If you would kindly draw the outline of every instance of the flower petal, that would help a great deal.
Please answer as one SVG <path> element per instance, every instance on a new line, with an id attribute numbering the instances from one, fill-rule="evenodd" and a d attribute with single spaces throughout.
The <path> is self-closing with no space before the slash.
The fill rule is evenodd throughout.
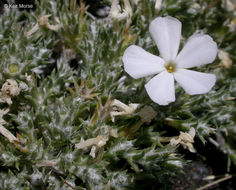
<path id="1" fill-rule="evenodd" d="M 132 45 L 126 49 L 123 56 L 124 68 L 127 73 L 135 79 L 151 75 L 156 74 L 164 70 L 164 60 L 157 56 L 151 54 L 147 52 L 138 46 Z"/>
<path id="2" fill-rule="evenodd" d="M 217 53 L 217 45 L 209 35 L 197 34 L 196 34 L 189 38 L 189 39 L 177 57 L 176 60 L 177 63 L 179 68 L 190 68 L 203 65 L 208 64 L 214 61 L 216 57 Z"/>
<path id="3" fill-rule="evenodd" d="M 183 69 L 178 69 L 177 72 L 174 73 L 175 80 L 179 83 L 188 94 L 192 95 L 199 94 L 203 94 L 209 92 L 214 85 L 216 81 L 216 76 L 213 74 L 211 74 L 199 72 Z"/>
<path id="4" fill-rule="evenodd" d="M 158 47 L 159 51 L 161 55 L 165 60 L 166 61 L 173 61 L 176 57 L 178 52 L 181 34 L 181 29 L 182 25 L 180 21 L 178 19 L 168 16 L 166 17 L 159 17 L 152 21 L 150 25 L 149 30 L 152 36 Z"/>
<path id="5" fill-rule="evenodd" d="M 174 79 L 173 75 L 167 72 L 168 71 L 164 71 L 159 74 L 151 79 L 145 86 L 147 92 L 151 99 L 155 102 L 161 105 L 166 105 L 170 103 L 171 102 L 175 101 L 175 94 L 174 83 Z"/>

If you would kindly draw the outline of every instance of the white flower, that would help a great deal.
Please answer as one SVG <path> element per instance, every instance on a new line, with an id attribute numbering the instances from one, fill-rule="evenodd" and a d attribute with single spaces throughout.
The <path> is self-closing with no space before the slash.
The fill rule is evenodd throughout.
<path id="1" fill-rule="evenodd" d="M 176 100 L 175 99 L 174 78 L 187 93 L 191 95 L 207 93 L 214 86 L 216 79 L 215 74 L 209 74 L 188 70 L 190 68 L 208 64 L 214 61 L 217 53 L 217 45 L 209 35 L 198 34 L 192 35 L 178 55 L 177 55 L 179 47 L 181 35 L 181 22 L 175 18 L 169 16 L 167 17 L 158 17 L 152 22 L 149 28 L 151 34 L 158 47 L 161 57 L 156 56 L 149 53 L 137 46 L 133 45 L 127 48 L 123 55 L 123 59 L 125 71 L 135 79 L 151 75 L 158 74 L 149 81 L 145 86 L 147 93 L 153 101 L 161 105 L 166 105 Z"/>

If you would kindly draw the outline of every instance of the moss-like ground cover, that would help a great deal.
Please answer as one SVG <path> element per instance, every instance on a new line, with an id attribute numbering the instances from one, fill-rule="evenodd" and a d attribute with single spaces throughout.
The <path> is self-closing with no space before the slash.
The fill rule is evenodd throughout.
<path id="1" fill-rule="evenodd" d="M 112 4 L 110 0 L 98 1 L 51 0 L 34 1 L 33 9 L 3 8 L 7 1 L 1 1 L 0 30 L 0 123 L 2 131 L 0 137 L 0 189 L 25 189 L 86 189 L 90 190 L 155 189 L 177 189 L 176 178 L 184 175 L 191 162 L 199 161 L 208 167 L 213 166 L 211 174 L 216 175 L 233 174 L 236 163 L 236 111 L 235 106 L 236 84 L 235 76 L 236 44 L 236 12 L 225 6 L 225 1 L 191 0 L 164 0 L 159 11 L 155 10 L 155 0 L 130 1 L 133 13 L 129 25 L 126 20 L 116 21 L 104 14 L 99 17 L 98 9 L 106 11 Z M 136 44 L 151 53 L 159 55 L 158 51 L 148 29 L 152 20 L 159 16 L 168 15 L 176 18 L 183 22 L 181 48 L 191 34 L 197 31 L 209 34 L 218 45 L 218 49 L 228 53 L 229 59 L 218 56 L 212 64 L 196 69 L 205 72 L 214 73 L 217 77 L 217 83 L 210 92 L 202 95 L 188 96 L 181 87 L 176 86 L 176 101 L 166 106 L 161 106 L 151 101 L 145 90 L 144 85 L 150 78 L 134 80 L 124 70 L 122 59 L 125 49 L 132 44 Z M 188 133 L 192 127 L 196 130 L 193 146 L 197 152 L 192 153 L 182 145 L 170 145 L 170 137 L 175 137 L 182 133 Z M 219 172 L 212 156 L 212 148 L 216 160 L 223 169 Z M 3 86 L 8 81 L 9 90 L 4 91 Z M 126 104 L 126 113 L 120 106 Z M 139 104 L 137 108 L 131 109 L 133 104 Z M 3 126 L 9 133 L 3 134 Z M 17 82 L 14 86 L 9 79 Z M 189 188 L 197 188 L 192 183 Z"/>

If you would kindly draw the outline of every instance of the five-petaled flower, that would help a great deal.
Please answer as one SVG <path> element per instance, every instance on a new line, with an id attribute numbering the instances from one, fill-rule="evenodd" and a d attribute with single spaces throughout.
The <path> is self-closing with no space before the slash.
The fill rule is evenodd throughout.
<path id="1" fill-rule="evenodd" d="M 209 35 L 199 34 L 195 34 L 189 38 L 182 50 L 178 53 L 181 35 L 181 23 L 178 19 L 168 16 L 166 17 L 157 17 L 150 25 L 149 30 L 159 50 L 161 57 L 156 56 L 149 53 L 136 45 L 132 45 L 125 50 L 123 57 L 124 67 L 126 72 L 131 76 L 136 79 L 154 74 L 158 74 L 149 81 L 145 86 L 147 93 L 153 101 L 161 105 L 166 105 L 176 100 L 175 99 L 174 78 L 178 83 L 189 95 L 201 94 L 209 92 L 216 82 L 216 78 L 214 74 L 210 74 L 189 70 L 187 69 L 211 63 L 212 63 L 216 57 L 217 51 L 217 45 Z"/>

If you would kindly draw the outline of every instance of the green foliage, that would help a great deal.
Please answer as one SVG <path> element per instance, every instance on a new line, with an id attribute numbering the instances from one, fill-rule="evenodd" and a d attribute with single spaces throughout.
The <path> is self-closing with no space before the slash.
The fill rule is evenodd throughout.
<path id="1" fill-rule="evenodd" d="M 213 4 L 207 1 L 192 1 L 182 0 L 177 2 L 172 0 L 163 1 L 162 8 L 158 14 L 154 9 L 155 2 L 151 0 L 140 1 L 138 5 L 132 2 L 133 14 L 130 28 L 125 28 L 125 20 L 118 23 L 113 22 L 109 19 L 102 20 L 98 19 L 94 21 L 86 13 L 88 8 L 83 4 L 77 5 L 75 1 L 45 1 L 36 2 L 36 9 L 28 12 L 12 9 L 3 13 L 0 18 L 0 86 L 9 78 L 26 82 L 30 88 L 13 99 L 13 103 L 10 107 L 10 112 L 2 117 L 8 122 L 4 126 L 21 141 L 10 143 L 4 136 L 0 135 L 0 189 L 91 189 L 95 190 L 104 189 L 172 189 L 172 178 L 182 172 L 185 161 L 183 155 L 179 155 L 176 147 L 160 141 L 161 137 L 169 136 L 167 129 L 176 132 L 183 131 L 188 132 L 191 127 L 196 128 L 196 137 L 205 143 L 210 135 L 217 134 L 224 139 L 224 143 L 219 143 L 222 150 L 226 150 L 231 160 L 236 164 L 235 137 L 235 102 L 229 98 L 235 97 L 235 64 L 229 70 L 219 65 L 219 61 L 198 70 L 213 72 L 217 75 L 217 82 L 213 90 L 207 94 L 188 97 L 177 85 L 176 93 L 177 101 L 165 107 L 152 103 L 143 86 L 149 78 L 136 80 L 125 74 L 121 60 L 124 50 L 131 44 L 137 44 L 151 53 L 158 54 L 157 49 L 149 34 L 148 29 L 150 22 L 157 16 L 170 15 L 179 19 L 183 24 L 182 34 L 184 41 L 197 30 L 203 31 L 210 34 L 218 44 L 219 48 L 228 52 L 235 63 L 236 35 L 228 25 L 233 20 L 233 14 L 225 11 L 221 6 L 220 1 Z M 116 117 L 115 123 L 111 121 L 110 115 L 112 99 L 117 99 L 127 104 L 132 103 L 140 103 L 138 110 L 133 115 Z M 91 148 L 77 149 L 74 145 L 80 142 L 81 138 L 85 140 L 98 137 L 96 136 L 109 136 L 105 146 L 98 149 L 94 159 L 89 155 Z M 146 105 L 150 105 L 158 114 L 150 123 L 142 123 L 141 127 L 133 134 L 128 134 L 128 130 L 139 123 L 140 117 L 136 113 Z M 60 21 L 58 31 L 53 31 L 44 26 L 40 26 L 32 35 L 24 35 L 38 23 L 39 17 L 44 15 L 51 15 L 48 19 L 50 25 L 57 25 L 56 19 Z M 118 139 L 109 135 L 111 129 L 118 131 Z M 32 76 L 33 84 L 27 83 L 26 74 Z M 101 5 L 109 5 L 110 1 L 101 1 Z M 1 109 L 8 106 L 1 104 Z"/>

